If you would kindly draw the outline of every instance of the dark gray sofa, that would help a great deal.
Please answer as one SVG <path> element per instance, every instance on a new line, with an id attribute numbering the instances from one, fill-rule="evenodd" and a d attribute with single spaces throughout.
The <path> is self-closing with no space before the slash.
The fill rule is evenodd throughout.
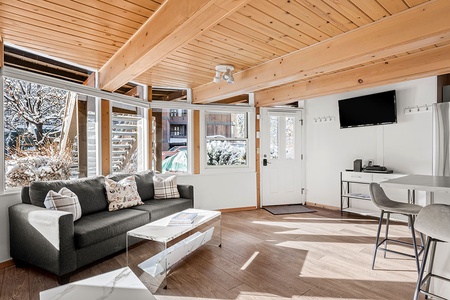
<path id="1" fill-rule="evenodd" d="M 103 176 L 64 181 L 33 182 L 30 186 L 22 189 L 22 203 L 9 207 L 10 241 L 10 254 L 17 266 L 30 264 L 46 270 L 58 276 L 58 280 L 61 284 L 69 281 L 71 275 L 76 269 L 124 249 L 126 245 L 126 232 L 142 225 L 188 208 L 193 208 L 194 195 L 193 186 L 187 185 L 177 185 L 181 198 L 154 200 L 153 172 L 147 171 L 135 175 L 139 195 L 145 204 L 112 212 L 108 211 L 106 193 Z M 63 187 L 67 187 L 77 195 L 82 209 L 82 217 L 74 223 L 72 214 L 65 212 L 46 209 L 43 203 L 46 195 L 49 190 L 59 191 Z M 114 180 L 122 179 L 130 174 L 122 174 L 109 177 Z"/>

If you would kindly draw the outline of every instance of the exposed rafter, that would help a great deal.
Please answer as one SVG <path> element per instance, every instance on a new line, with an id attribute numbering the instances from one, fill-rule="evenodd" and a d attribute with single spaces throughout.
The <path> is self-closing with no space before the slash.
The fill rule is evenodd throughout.
<path id="1" fill-rule="evenodd" d="M 206 30 L 215 25 L 248 2 L 250 0 L 199 0 L 195 1 L 183 0 L 167 0 L 142 26 L 106 64 L 101 68 L 99 73 L 100 79 L 100 88 L 109 91 L 113 91 L 163 60 L 166 57 L 179 47 L 191 40 Z"/>
<path id="2" fill-rule="evenodd" d="M 336 73 L 322 76 L 312 79 L 268 90 L 255 93 L 255 104 L 258 106 L 269 106 L 290 103 L 294 101 L 361 89 L 387 84 L 394 83 L 436 75 L 444 74 L 450 72 L 450 44 L 430 50 L 416 53 L 376 64 Z"/>
<path id="3" fill-rule="evenodd" d="M 247 70 L 235 74 L 235 83 L 231 85 L 224 83 L 209 83 L 193 89 L 194 103 L 208 103 L 235 96 L 239 94 L 265 89 L 328 73 L 370 62 L 382 58 L 419 49 L 419 48 L 450 40 L 450 23 L 448 19 L 450 12 L 450 7 L 447 0 L 435 0 L 352 31 L 313 45 Z"/>

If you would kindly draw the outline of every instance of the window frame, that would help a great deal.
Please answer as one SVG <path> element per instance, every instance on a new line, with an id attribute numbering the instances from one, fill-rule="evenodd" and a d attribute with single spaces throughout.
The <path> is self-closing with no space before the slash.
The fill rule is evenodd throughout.
<path id="1" fill-rule="evenodd" d="M 95 130 L 97 134 L 96 139 L 97 147 L 97 154 L 96 175 L 101 174 L 102 167 L 101 162 L 101 154 L 102 148 L 100 136 L 101 132 L 101 99 L 108 101 L 110 105 L 114 102 L 136 107 L 148 111 L 150 104 L 146 99 L 138 98 L 115 93 L 111 93 L 100 90 L 98 88 L 71 82 L 48 76 L 34 73 L 6 66 L 0 67 L 0 96 L 2 100 L 2 104 L 0 110 L 1 115 L 0 120 L 2 125 L 4 122 L 4 109 L 3 105 L 4 93 L 3 77 L 8 77 L 29 82 L 40 84 L 81 94 L 95 98 L 96 120 L 96 126 Z M 5 158 L 4 152 L 5 148 L 3 142 L 0 148 L 1 153 L 0 166 L 2 169 L 0 176 L 0 195 L 5 194 L 13 194 L 21 191 L 21 187 L 17 187 L 6 189 Z M 0 135 L 4 141 L 4 130 L 2 130 Z M 149 166 L 143 166 L 144 169 Z M 95 73 L 97 78 L 98 73 Z"/>
<path id="2" fill-rule="evenodd" d="M 215 107 L 212 105 L 201 110 L 200 111 L 200 161 L 201 173 L 207 174 L 237 172 L 256 172 L 255 153 L 255 111 L 253 107 L 246 106 L 224 107 Z M 207 138 L 206 133 L 206 113 L 246 113 L 247 131 L 247 138 Z M 207 151 L 206 149 L 208 140 L 229 140 L 233 141 L 240 140 L 246 141 L 247 145 L 247 149 L 246 156 L 247 164 L 243 165 L 216 165 L 218 166 L 207 165 Z"/>
<path id="3" fill-rule="evenodd" d="M 187 173 L 163 173 L 169 176 L 175 174 L 178 176 L 187 176 L 193 174 L 194 162 L 194 157 L 193 152 L 194 148 L 193 143 L 194 143 L 193 132 L 193 117 L 194 105 L 187 103 L 172 102 L 160 101 L 151 101 L 151 108 L 154 109 L 168 110 L 170 115 L 173 110 L 186 110 L 187 124 L 186 128 L 187 142 L 187 160 L 188 158 Z M 152 162 L 149 162 L 149 169 L 152 169 L 154 172 Z M 151 122 L 151 116 L 148 117 L 148 122 Z M 170 127 L 169 132 L 170 134 Z"/>

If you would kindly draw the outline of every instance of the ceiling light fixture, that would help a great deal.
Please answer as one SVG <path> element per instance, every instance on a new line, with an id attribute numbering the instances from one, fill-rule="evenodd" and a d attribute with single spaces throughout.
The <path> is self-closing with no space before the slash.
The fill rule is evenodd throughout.
<path id="1" fill-rule="evenodd" d="M 234 70 L 234 66 L 230 65 L 224 65 L 226 64 L 222 65 L 219 65 L 215 67 L 216 72 L 213 82 L 218 83 L 219 83 L 221 79 L 225 80 L 228 83 L 234 83 L 234 78 L 232 72 Z"/>

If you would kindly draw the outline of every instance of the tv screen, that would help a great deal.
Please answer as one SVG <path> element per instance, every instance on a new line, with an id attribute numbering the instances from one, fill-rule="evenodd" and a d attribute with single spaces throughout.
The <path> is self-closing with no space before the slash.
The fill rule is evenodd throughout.
<path id="1" fill-rule="evenodd" d="M 342 128 L 377 125 L 397 123 L 396 102 L 396 95 L 395 90 L 385 92 L 373 94 L 340 100 L 338 101 L 340 126 Z"/>

